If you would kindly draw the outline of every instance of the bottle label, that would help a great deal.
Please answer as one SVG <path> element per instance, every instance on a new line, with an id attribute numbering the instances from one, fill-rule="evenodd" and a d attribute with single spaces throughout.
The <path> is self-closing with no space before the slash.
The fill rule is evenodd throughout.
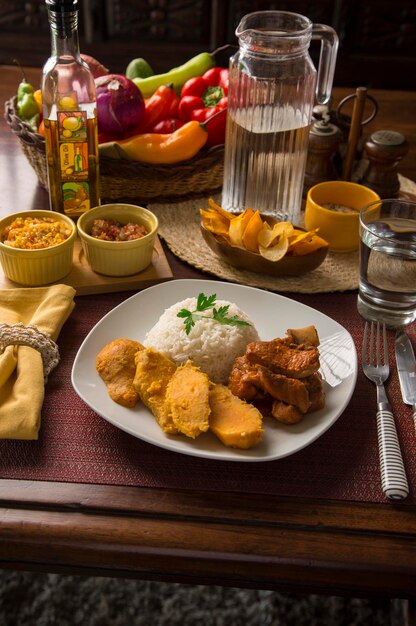
<path id="1" fill-rule="evenodd" d="M 63 204 L 65 213 L 84 212 L 90 208 L 90 187 L 88 183 L 88 162 L 87 113 L 84 111 L 58 111 L 58 129 L 60 160 Z"/>

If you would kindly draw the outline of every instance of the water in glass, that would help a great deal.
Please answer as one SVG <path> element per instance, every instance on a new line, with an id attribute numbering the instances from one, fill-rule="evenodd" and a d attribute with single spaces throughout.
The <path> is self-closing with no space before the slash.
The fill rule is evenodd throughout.
<path id="1" fill-rule="evenodd" d="M 411 323 L 416 317 L 416 219 L 393 215 L 383 215 L 361 228 L 360 257 L 360 278 L 358 302 L 358 311 L 367 319 L 383 321 L 391 327 L 397 327 Z"/>
<path id="2" fill-rule="evenodd" d="M 239 41 L 239 51 L 230 59 L 230 73 L 222 203 L 227 210 L 238 213 L 248 207 L 280 219 L 299 224 L 310 124 L 316 89 L 317 100 L 322 103 L 328 102 L 331 91 L 338 41 L 335 31 L 326 25 L 313 25 L 308 18 L 294 13 L 279 11 L 265 11 L 248 14 L 241 21 L 236 31 Z M 318 75 L 308 53 L 311 38 L 321 39 L 321 55 Z"/>

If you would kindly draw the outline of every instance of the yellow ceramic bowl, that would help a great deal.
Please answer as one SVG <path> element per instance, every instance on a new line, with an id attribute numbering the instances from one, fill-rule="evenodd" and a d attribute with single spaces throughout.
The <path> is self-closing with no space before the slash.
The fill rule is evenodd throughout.
<path id="1" fill-rule="evenodd" d="M 364 205 L 379 199 L 378 195 L 370 189 L 362 185 L 347 181 L 327 181 L 315 185 L 308 191 L 305 210 L 305 226 L 308 231 L 319 227 L 319 235 L 329 243 L 330 250 L 337 252 L 349 252 L 357 249 L 359 245 L 359 212 Z"/>
<path id="2" fill-rule="evenodd" d="M 69 217 L 49 210 L 29 210 L 8 215 L 0 220 L 0 260 L 5 276 L 11 280 L 22 285 L 31 287 L 43 285 L 58 281 L 64 277 L 71 271 L 73 260 L 73 249 L 77 233 L 75 224 Z M 18 217 L 45 218 L 52 218 L 70 227 L 72 234 L 64 241 L 56 245 L 40 249 L 21 249 L 8 246 L 2 242 L 2 235 L 5 228 Z"/>
<path id="3" fill-rule="evenodd" d="M 155 238 L 158 230 L 158 219 L 152 212 L 140 206 L 120 203 L 97 206 L 80 216 L 77 223 L 78 233 L 80 237 L 84 252 L 91 267 L 95 272 L 109 276 L 129 276 L 140 272 L 151 264 Z M 126 241 L 108 241 L 95 238 L 90 235 L 92 225 L 95 219 L 109 219 L 110 217 L 124 225 L 130 222 L 146 226 L 147 234 L 142 238 Z"/>

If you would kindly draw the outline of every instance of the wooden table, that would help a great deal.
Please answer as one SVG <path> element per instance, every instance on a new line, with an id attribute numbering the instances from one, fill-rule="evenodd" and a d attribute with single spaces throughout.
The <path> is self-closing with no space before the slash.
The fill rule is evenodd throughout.
<path id="1" fill-rule="evenodd" d="M 255 494 L 187 491 L 32 481 L 28 480 L 0 480 L 0 567 L 69 573 L 93 574 L 184 582 L 314 593 L 416 598 L 416 507 L 283 497 L 270 498 Z M 0 130 L 0 214 L 30 208 L 47 207 L 47 193 L 39 187 L 35 176 L 21 152 L 17 141 L 2 120 Z M 392 128 L 403 132 L 411 144 L 411 150 L 400 171 L 407 177 L 416 181 L 416 93 L 374 91 L 381 110 L 373 128 Z M 5 100 L 15 93 L 20 74 L 13 68 L 2 68 L 1 100 Z M 175 278 L 209 278 L 195 269 L 183 263 L 166 250 Z M 349 90 L 335 89 L 335 98 L 340 100 Z M 28 71 L 28 78 L 36 83 L 39 71 Z"/>

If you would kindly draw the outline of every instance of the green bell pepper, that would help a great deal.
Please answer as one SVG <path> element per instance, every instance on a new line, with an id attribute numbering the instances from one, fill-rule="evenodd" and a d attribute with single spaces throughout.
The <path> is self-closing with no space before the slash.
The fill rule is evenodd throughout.
<path id="1" fill-rule="evenodd" d="M 17 95 L 17 111 L 19 118 L 29 124 L 33 130 L 37 131 L 39 126 L 39 108 L 34 96 L 34 91 L 33 86 L 25 80 L 24 78 L 18 86 Z"/>

